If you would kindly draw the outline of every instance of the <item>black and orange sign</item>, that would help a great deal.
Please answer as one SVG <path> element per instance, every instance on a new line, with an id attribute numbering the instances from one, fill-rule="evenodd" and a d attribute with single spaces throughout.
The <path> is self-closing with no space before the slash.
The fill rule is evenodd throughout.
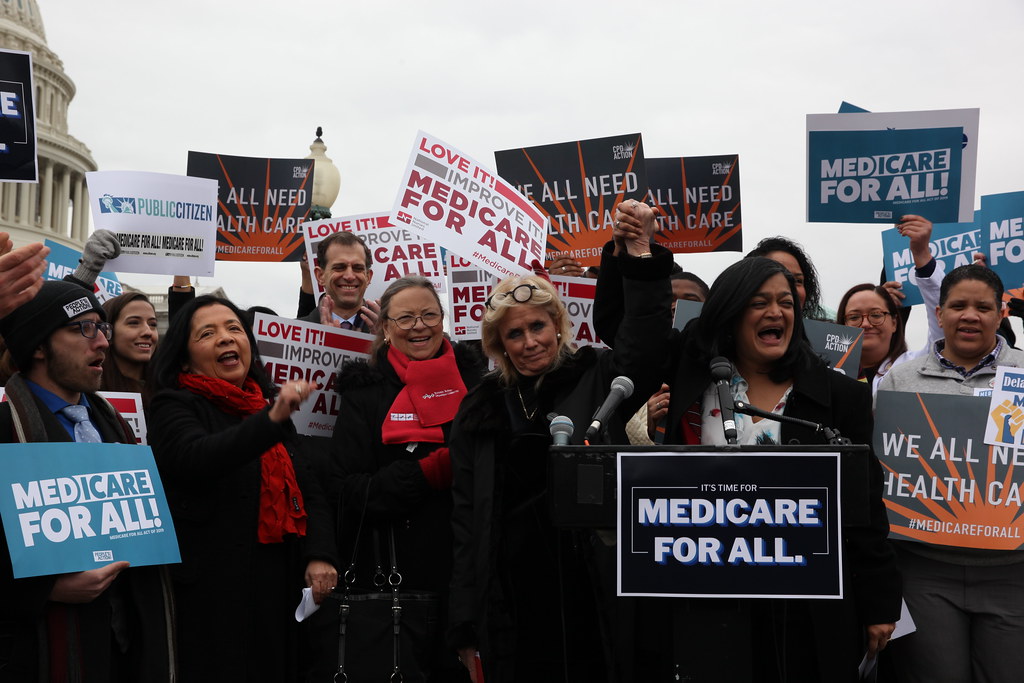
<path id="1" fill-rule="evenodd" d="M 891 537 L 937 545 L 1003 550 L 1024 548 L 1024 517 L 1021 513 L 1021 488 L 1024 484 L 1024 449 L 1011 446 L 990 446 L 983 443 L 990 406 L 989 397 L 927 394 L 879 391 L 876 400 L 874 448 L 883 468 L 883 493 L 888 511 Z"/>
<path id="2" fill-rule="evenodd" d="M 496 167 L 499 175 L 526 196 L 550 221 L 547 243 L 546 260 L 550 260 L 559 255 L 567 255 L 586 265 L 598 265 L 602 246 L 611 239 L 616 205 L 627 199 L 643 200 L 648 193 L 647 174 L 643 156 L 641 135 L 637 133 L 611 137 L 513 149 L 495 152 Z"/>
<path id="3" fill-rule="evenodd" d="M 310 209 L 313 180 L 313 161 L 308 159 L 275 159 L 242 157 L 189 151 L 187 175 L 218 180 L 218 203 L 216 259 L 223 261 L 256 261 L 267 262 L 300 261 L 304 247 L 302 224 Z"/>
<path id="4" fill-rule="evenodd" d="M 675 253 L 695 253 L 725 251 L 742 251 L 739 168 L 737 154 L 678 158 L 658 158 L 646 160 L 649 188 L 648 203 L 660 208 L 659 229 L 655 236 L 655 241 Z"/>

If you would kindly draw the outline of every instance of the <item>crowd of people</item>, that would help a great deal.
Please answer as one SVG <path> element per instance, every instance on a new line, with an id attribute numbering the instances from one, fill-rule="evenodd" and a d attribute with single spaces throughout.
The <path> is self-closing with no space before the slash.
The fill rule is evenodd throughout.
<path id="1" fill-rule="evenodd" d="M 908 243 L 929 323 L 928 340 L 921 349 L 908 349 L 902 288 L 891 282 L 856 284 L 841 297 L 834 321 L 864 330 L 858 372 L 835 373 L 808 344 L 803 321 L 827 317 L 815 266 L 799 245 L 783 236 L 765 239 L 708 285 L 654 242 L 655 211 L 631 200 L 616 207 L 613 237 L 591 269 L 563 255 L 547 265 L 552 274 L 598 278 L 593 324 L 609 348 L 575 347 L 568 313 L 546 272 L 499 281 L 486 299 L 480 342 L 453 343 L 444 332 L 445 308 L 429 280 L 411 275 L 391 282 L 379 302 L 364 299 L 374 273 L 371 252 L 358 235 L 341 231 L 320 243 L 314 269 L 305 268 L 298 319 L 375 335 L 369 358 L 337 368 L 338 418 L 331 439 L 300 436 L 291 418 L 318 386 L 301 378 L 276 386 L 266 375 L 252 329 L 251 313 L 220 297 L 195 295 L 186 277 L 174 279 L 168 331 L 158 333 L 156 309 L 143 294 L 124 294 L 99 305 L 91 286 L 104 261 L 117 255 L 116 241 L 100 230 L 89 239 L 78 271 L 61 281 L 43 281 L 47 248 L 37 244 L 17 248 L 0 232 L 0 372 L 7 400 L 0 405 L 0 442 L 136 442 L 131 428 L 100 392 L 136 392 L 142 396 L 152 449 L 173 517 L 181 563 L 133 568 L 123 561 L 76 573 L 16 579 L 8 556 L 0 559 L 0 681 L 427 681 L 436 682 L 748 680 L 763 682 L 856 681 L 861 659 L 879 657 L 879 681 L 1012 681 L 1024 670 L 1024 551 L 973 550 L 890 539 L 880 462 L 871 451 L 859 452 L 866 478 L 850 484 L 861 507 L 841 529 L 843 599 L 617 599 L 614 538 L 596 531 L 559 529 L 551 515 L 548 459 L 553 415 L 568 417 L 577 428 L 568 441 L 578 446 L 613 377 L 630 377 L 635 389 L 604 423 L 601 442 L 700 446 L 825 444 L 822 434 L 806 427 L 737 413 L 733 441 L 710 366 L 724 357 L 731 366 L 726 388 L 735 402 L 836 428 L 854 443 L 871 445 L 876 392 L 897 391 L 975 395 L 1001 366 L 1024 367 L 1024 357 L 1002 333 L 1003 283 L 981 260 L 946 273 L 929 251 L 930 221 L 908 214 L 896 224 Z M 371 637 L 359 631 L 352 600 L 375 593 L 386 598 L 385 614 L 411 616 L 418 605 L 430 606 L 422 626 L 401 633 L 402 621 Z M 676 300 L 701 302 L 700 314 L 679 330 L 672 327 Z M 320 610 L 300 625 L 294 613 L 304 587 Z M 904 603 L 915 620 L 916 632 L 891 640 Z M 312 277 L 326 293 L 319 302 L 312 297 Z"/>

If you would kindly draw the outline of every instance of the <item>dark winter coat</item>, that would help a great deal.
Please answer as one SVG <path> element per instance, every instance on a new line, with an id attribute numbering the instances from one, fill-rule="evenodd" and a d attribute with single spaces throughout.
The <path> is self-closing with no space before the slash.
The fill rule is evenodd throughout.
<path id="1" fill-rule="evenodd" d="M 450 641 L 457 647 L 476 646 L 480 651 L 488 683 L 503 682 L 528 673 L 516 670 L 514 645 L 517 634 L 534 627 L 527 614 L 516 617 L 507 606 L 502 606 L 499 585 L 506 581 L 496 559 L 499 536 L 510 531 L 497 526 L 503 508 L 499 493 L 509 458 L 530 459 L 545 468 L 547 447 L 552 443 L 545 426 L 531 425 L 530 435 L 513 427 L 513 413 L 519 410 L 515 387 L 507 387 L 497 374 L 490 374 L 463 402 L 453 428 L 452 445 L 455 553 L 450 604 Z M 558 368 L 545 374 L 537 389 L 537 420 L 552 413 L 569 417 L 576 427 L 570 443 L 582 445 L 587 424 L 607 393 L 612 379 L 622 374 L 634 380 L 635 390 L 608 424 L 610 443 L 627 443 L 624 423 L 660 384 L 670 323 L 671 291 L 667 280 L 672 256 L 658 247 L 652 259 L 604 256 L 601 268 L 614 259 L 625 275 L 623 293 L 626 315 L 619 329 L 614 352 L 585 347 L 577 351 Z M 559 602 L 559 585 L 545 587 L 550 602 Z M 588 656 L 603 664 L 600 640 Z M 559 671 L 543 671 L 534 675 L 560 678 Z M 561 643 L 550 643 L 557 652 Z"/>
<path id="2" fill-rule="evenodd" d="M 305 455 L 297 451 L 295 433 L 291 422 L 274 423 L 265 409 L 249 416 L 228 415 L 208 400 L 187 390 L 163 390 L 152 398 L 150 414 L 150 440 L 161 473 L 178 536 L 182 562 L 172 570 L 176 595 L 182 681 L 286 681 L 294 679 L 297 625 L 293 615 L 300 598 L 307 561 L 318 558 L 336 565 L 332 517 L 319 483 L 310 475 Z M 275 544 L 258 543 L 257 534 L 262 453 L 282 441 L 292 455 L 295 472 L 307 513 L 307 536 Z"/>

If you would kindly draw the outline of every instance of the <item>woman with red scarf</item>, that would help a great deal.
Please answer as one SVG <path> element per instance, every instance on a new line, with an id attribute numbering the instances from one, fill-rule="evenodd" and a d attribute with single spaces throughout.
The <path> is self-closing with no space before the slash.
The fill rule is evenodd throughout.
<path id="1" fill-rule="evenodd" d="M 173 320 L 154 359 L 154 394 L 150 406 L 150 439 L 171 508 L 183 562 L 172 567 L 177 623 L 179 668 L 182 681 L 296 681 L 297 625 L 293 617 L 304 579 L 318 603 L 337 584 L 331 514 L 302 456 L 296 453 L 296 433 L 290 417 L 315 387 L 303 381 L 289 382 L 276 391 L 263 372 L 252 332 L 241 313 L 230 301 L 206 295 L 191 301 Z"/>
<path id="2" fill-rule="evenodd" d="M 467 391 L 478 383 L 484 369 L 481 356 L 470 344 L 451 344 L 443 334 L 443 308 L 429 280 L 412 276 L 393 281 L 381 299 L 380 326 L 370 360 L 345 366 L 337 382 L 341 401 L 331 449 L 338 471 L 342 510 L 340 555 L 346 567 L 356 549 L 356 586 L 366 587 L 372 580 L 378 558 L 389 561 L 389 535 L 393 534 L 402 590 L 437 592 L 441 609 L 445 610 L 452 563 L 451 498 L 451 468 L 447 446 L 451 423 Z M 468 680 L 453 651 L 443 647 L 444 613 L 440 614 L 428 655 L 402 665 L 404 680 Z M 347 648 L 346 669 L 350 676 L 372 663 L 359 660 L 360 653 Z M 392 661 L 379 662 L 386 680 Z M 362 517 L 357 550 L 355 541 Z"/>

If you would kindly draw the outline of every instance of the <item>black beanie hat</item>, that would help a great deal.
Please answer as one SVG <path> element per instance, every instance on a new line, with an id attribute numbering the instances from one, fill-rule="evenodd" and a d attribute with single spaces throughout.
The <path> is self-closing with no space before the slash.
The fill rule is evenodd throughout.
<path id="1" fill-rule="evenodd" d="M 105 312 L 91 292 L 73 283 L 59 280 L 44 282 L 36 296 L 0 320 L 0 331 L 18 369 L 24 373 L 30 367 L 32 355 L 58 328 L 84 313 L 97 312 L 102 320 L 106 320 Z"/>

